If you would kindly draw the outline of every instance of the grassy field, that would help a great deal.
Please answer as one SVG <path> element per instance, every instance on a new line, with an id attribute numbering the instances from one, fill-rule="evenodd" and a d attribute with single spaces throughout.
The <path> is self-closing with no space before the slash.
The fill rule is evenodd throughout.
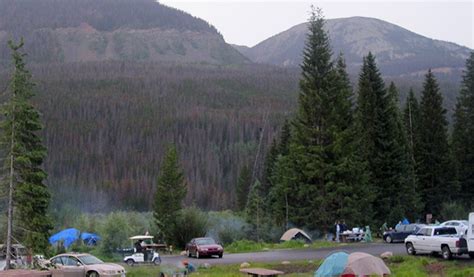
<path id="1" fill-rule="evenodd" d="M 241 240 L 225 246 L 226 253 L 236 253 L 259 252 L 272 250 L 279 249 L 289 249 L 312 248 L 327 248 L 348 245 L 344 243 L 339 243 L 328 241 L 323 240 L 319 241 L 315 241 L 310 244 L 306 244 L 301 241 L 294 241 L 294 240 L 281 243 L 259 243 L 252 241 L 245 240 Z"/>
<path id="2" fill-rule="evenodd" d="M 474 264 L 472 261 L 460 260 L 449 261 L 447 262 L 437 258 L 427 257 L 395 256 L 386 262 L 392 272 L 392 276 L 411 277 L 427 277 L 431 276 L 448 277 L 470 277 L 474 276 Z M 252 263 L 250 267 L 260 267 L 278 270 L 285 272 L 285 276 L 297 277 L 313 277 L 315 271 L 322 261 L 297 261 L 287 265 L 276 263 Z M 244 276 L 239 271 L 239 265 L 218 265 L 207 269 L 203 268 L 199 268 L 197 272 L 192 274 L 196 276 L 211 277 L 240 277 Z M 140 267 L 126 268 L 128 273 L 127 276 L 158 276 L 160 269 L 159 267 L 145 266 Z"/>

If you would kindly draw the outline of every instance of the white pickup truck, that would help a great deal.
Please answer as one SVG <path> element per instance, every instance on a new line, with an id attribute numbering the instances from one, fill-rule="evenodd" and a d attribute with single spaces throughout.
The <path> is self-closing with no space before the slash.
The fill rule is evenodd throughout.
<path id="1" fill-rule="evenodd" d="M 418 231 L 415 235 L 408 236 L 405 240 L 406 249 L 408 254 L 413 255 L 417 253 L 441 253 L 444 259 L 451 259 L 452 255 L 460 255 L 467 254 L 468 252 L 466 239 L 461 237 L 457 234 L 457 230 L 453 227 L 433 226 L 426 226 Z"/>

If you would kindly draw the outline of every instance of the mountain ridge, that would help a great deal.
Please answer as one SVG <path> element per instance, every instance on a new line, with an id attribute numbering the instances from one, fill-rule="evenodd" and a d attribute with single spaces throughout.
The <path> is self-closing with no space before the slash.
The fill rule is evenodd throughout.
<path id="1" fill-rule="evenodd" d="M 366 17 L 356 16 L 344 18 L 328 19 L 326 23 L 326 29 L 329 33 L 332 46 L 334 50 L 333 54 L 344 53 L 349 70 L 353 73 L 358 70 L 362 62 L 362 58 L 370 51 L 376 55 L 378 63 L 385 74 L 397 76 L 431 68 L 449 67 L 456 71 L 464 67 L 464 61 L 472 49 L 450 42 L 432 39 L 381 19 Z M 307 28 L 305 23 L 301 23 L 268 38 L 254 46 L 247 49 L 241 46 L 235 48 L 255 62 L 260 63 L 266 63 L 283 66 L 296 66 L 300 64 Z"/>

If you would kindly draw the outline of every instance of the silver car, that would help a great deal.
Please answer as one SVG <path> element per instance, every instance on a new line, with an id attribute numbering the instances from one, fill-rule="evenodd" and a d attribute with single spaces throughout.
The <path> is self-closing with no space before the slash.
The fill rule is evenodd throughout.
<path id="1" fill-rule="evenodd" d="M 54 257 L 49 260 L 51 264 L 55 266 L 59 272 L 67 273 L 67 276 L 88 277 L 110 276 L 117 277 L 125 277 L 126 275 L 125 269 L 121 266 L 116 264 L 110 263 L 105 263 L 96 257 L 89 254 L 73 253 L 68 253 L 64 254 L 61 254 Z"/>

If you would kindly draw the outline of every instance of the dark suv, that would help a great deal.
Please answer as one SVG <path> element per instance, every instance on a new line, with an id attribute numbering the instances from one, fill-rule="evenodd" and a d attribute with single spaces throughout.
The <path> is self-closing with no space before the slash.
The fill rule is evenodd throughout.
<path id="1" fill-rule="evenodd" d="M 399 242 L 404 242 L 405 238 L 412 234 L 414 234 L 418 232 L 423 226 L 426 226 L 423 224 L 407 224 L 405 225 L 399 225 L 393 230 L 391 230 L 384 232 L 383 237 L 384 241 L 388 243 Z"/>

